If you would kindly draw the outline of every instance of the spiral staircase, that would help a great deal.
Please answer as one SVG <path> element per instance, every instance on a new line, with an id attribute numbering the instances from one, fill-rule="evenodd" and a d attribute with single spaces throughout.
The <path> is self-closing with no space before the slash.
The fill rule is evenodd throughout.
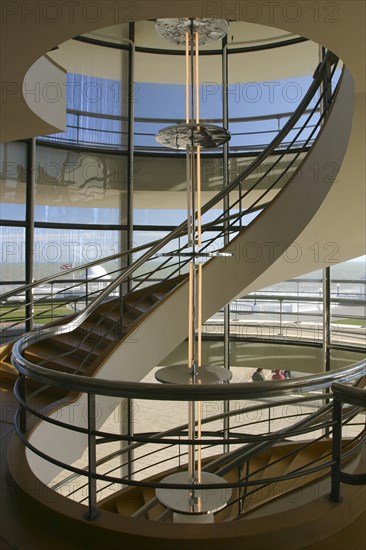
<path id="1" fill-rule="evenodd" d="M 20 405 L 15 422 L 18 437 L 9 441 L 8 454 L 9 498 L 9 518 L 20 508 L 33 508 L 32 514 L 67 534 L 52 547 L 90 547 L 107 539 L 109 548 L 125 544 L 132 548 L 211 548 L 229 544 L 233 548 L 264 548 L 271 547 L 301 548 L 315 544 L 354 524 L 362 511 L 365 488 L 347 486 L 341 491 L 348 504 L 347 509 L 325 498 L 336 460 L 329 436 L 338 424 L 332 415 L 331 387 L 334 382 L 355 382 L 358 400 L 346 400 L 343 423 L 354 421 L 363 405 L 365 362 L 331 373 L 278 384 L 234 384 L 223 387 L 169 387 L 138 382 L 187 336 L 187 264 L 183 242 L 187 230 L 186 221 L 163 239 L 113 257 L 119 261 L 108 283 L 98 278 L 85 283 L 87 296 L 80 295 L 80 281 L 67 289 L 79 289 L 68 298 L 74 312 L 45 326 L 35 314 L 28 318 L 34 329 L 19 338 L 24 321 L 7 322 L 4 327 L 0 374 L 4 390 L 15 382 L 15 395 Z M 300 106 L 279 134 L 248 168 L 203 207 L 204 251 L 219 250 L 231 256 L 210 258 L 203 267 L 203 318 L 207 318 L 249 287 L 297 237 L 321 205 L 333 182 L 314 185 L 311 167 L 320 160 L 339 164 L 345 153 L 351 126 L 353 89 L 350 74 L 344 69 L 331 97 L 325 101 L 329 64 L 335 77 L 336 58 L 329 52 Z M 252 436 L 243 427 L 229 434 L 214 424 L 235 414 L 231 411 L 207 419 L 207 428 L 202 437 L 210 451 L 204 459 L 205 470 L 220 474 L 232 490 L 228 504 L 214 516 L 214 525 L 190 525 L 188 530 L 172 521 L 172 513 L 158 502 L 154 492 L 168 472 L 181 470 L 187 455 L 175 450 L 183 439 L 187 443 L 187 426 L 177 426 L 162 433 L 126 433 L 115 436 L 99 431 L 110 410 L 106 404 L 111 397 L 128 402 L 132 399 L 185 401 L 187 396 L 199 400 L 218 400 L 280 398 L 273 407 L 298 404 L 306 411 L 296 416 L 290 427 L 280 427 Z M 160 474 L 138 476 L 131 463 L 137 461 L 143 445 L 173 446 L 178 465 L 164 458 L 159 459 Z M 363 427 L 355 437 L 342 441 L 342 469 L 354 475 L 362 473 L 364 432 Z M 68 481 L 76 481 L 88 496 L 71 501 L 47 485 L 65 465 L 71 471 Z M 121 443 L 117 455 L 123 458 L 118 471 L 108 471 L 108 458 L 96 459 L 96 440 Z M 252 243 L 267 251 L 269 242 L 279 244 L 243 269 L 241 254 Z M 96 480 L 113 487 L 113 496 L 97 499 Z M 87 445 L 90 457 L 86 469 L 72 465 Z M 16 291 L 33 294 L 36 288 L 49 283 L 50 277 Z M 307 109 L 311 110 L 302 126 L 290 140 L 289 134 Z M 62 415 L 72 405 L 76 408 L 73 422 L 66 423 Z M 224 207 L 212 222 L 212 209 L 223 202 Z M 264 176 L 253 178 L 255 169 L 266 164 Z M 324 483 L 315 507 L 314 489 Z M 253 410 L 268 410 L 268 404 L 252 405 Z M 2 395 L 13 411 L 13 400 L 3 391 Z M 274 180 L 267 179 L 263 189 L 263 180 L 269 172 L 276 173 Z M 96 397 L 102 414 L 95 419 Z M 65 304 L 65 284 L 58 294 Z M 315 413 L 305 408 L 316 400 Z M 315 395 L 306 393 L 321 389 L 328 393 Z M 77 412 L 87 406 L 87 419 Z M 250 213 L 254 219 L 246 225 L 245 221 Z M 31 536 L 29 548 L 37 547 Z M 51 303 L 42 295 L 41 303 Z M 224 444 L 225 453 L 216 449 Z"/>

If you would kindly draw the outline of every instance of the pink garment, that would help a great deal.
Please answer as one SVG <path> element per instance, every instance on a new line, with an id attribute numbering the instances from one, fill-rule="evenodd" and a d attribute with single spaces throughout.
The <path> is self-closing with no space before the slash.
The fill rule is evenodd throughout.
<path id="1" fill-rule="evenodd" d="M 276 369 L 275 372 L 272 377 L 273 380 L 281 380 L 285 379 L 285 377 L 283 373 L 278 369 Z"/>

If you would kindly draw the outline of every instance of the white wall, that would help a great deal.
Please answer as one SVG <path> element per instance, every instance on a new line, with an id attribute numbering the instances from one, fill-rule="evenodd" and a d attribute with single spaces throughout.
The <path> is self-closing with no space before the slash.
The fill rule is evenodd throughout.
<path id="1" fill-rule="evenodd" d="M 24 100 L 29 108 L 41 119 L 54 127 L 55 131 L 64 131 L 66 128 L 66 71 L 47 56 L 42 56 L 30 67 L 25 76 L 22 86 L 22 92 Z"/>

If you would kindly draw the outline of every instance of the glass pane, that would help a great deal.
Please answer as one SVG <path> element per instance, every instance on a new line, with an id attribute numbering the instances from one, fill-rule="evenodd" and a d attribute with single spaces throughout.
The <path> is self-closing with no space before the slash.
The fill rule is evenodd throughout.
<path id="1" fill-rule="evenodd" d="M 184 153 L 178 157 L 169 157 L 139 156 L 135 158 L 134 205 L 134 224 L 139 225 L 148 225 L 175 226 L 187 219 L 187 184 L 186 157 Z M 222 158 L 202 157 L 201 167 L 202 187 L 202 206 L 222 188 Z M 220 212 L 211 213 L 210 219 L 214 219 Z M 203 223 L 208 221 L 209 217 L 204 218 Z M 216 208 L 220 209 L 221 205 L 219 203 Z"/>
<path id="2" fill-rule="evenodd" d="M 25 282 L 25 228 L 0 226 L 1 250 L 1 280 L 0 295 L 12 289 L 14 283 L 21 284 Z M 8 286 L 10 282 L 12 285 Z"/>
<path id="3" fill-rule="evenodd" d="M 173 263 L 176 264 L 178 260 L 167 257 L 156 256 L 146 262 L 138 269 L 133 273 L 134 281 L 134 287 L 145 286 L 160 281 L 175 270 L 175 266 L 171 267 Z M 135 231 L 133 238 L 133 246 L 138 247 L 163 238 L 169 233 L 165 231 L 162 231 L 157 228 L 156 230 L 148 231 Z M 147 248 L 139 252 L 134 254 L 133 260 L 136 261 L 149 249 Z M 164 252 L 172 251 L 177 244 L 176 239 L 172 244 L 164 248 Z M 166 266 L 170 266 L 165 269 L 160 270 Z"/>
<path id="4" fill-rule="evenodd" d="M 362 347 L 366 346 L 366 256 L 363 256 L 331 267 L 331 312 L 332 342 L 337 343 L 344 343 Z"/>
<path id="5" fill-rule="evenodd" d="M 44 229 L 35 229 L 35 251 L 34 278 L 39 279 L 52 274 L 62 273 L 66 269 L 79 266 L 118 253 L 125 249 L 125 245 L 122 239 L 120 231 L 95 230 Z M 109 265 L 105 266 L 105 262 L 101 262 L 108 273 L 118 268 L 118 261 L 116 260 Z"/>
<path id="6" fill-rule="evenodd" d="M 125 157 L 74 151 L 38 146 L 37 151 L 37 168 L 35 208 L 35 220 L 45 222 L 75 223 L 88 224 L 125 224 L 127 213 L 127 178 L 126 174 L 127 166 L 127 161 Z"/>
<path id="7" fill-rule="evenodd" d="M 44 137 L 43 140 L 60 141 L 76 144 L 89 144 L 95 147 L 126 149 L 127 138 L 128 90 L 128 51 L 105 47 L 69 40 L 63 44 L 56 50 L 50 54 L 52 58 L 67 69 L 67 103 L 68 115 L 66 132 Z M 126 29 L 121 25 L 119 29 L 110 28 L 107 32 L 106 40 L 114 42 L 118 39 L 122 39 L 125 34 Z"/>
<path id="8" fill-rule="evenodd" d="M 25 220 L 26 185 L 26 169 L 27 163 L 26 159 L 27 151 L 27 147 L 25 143 L 4 143 L 0 144 L 0 195 L 1 199 L 0 206 L 0 218 L 4 220 Z"/>

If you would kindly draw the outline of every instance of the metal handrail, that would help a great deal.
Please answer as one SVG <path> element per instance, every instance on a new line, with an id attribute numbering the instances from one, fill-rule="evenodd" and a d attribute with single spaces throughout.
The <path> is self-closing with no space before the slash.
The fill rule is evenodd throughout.
<path id="1" fill-rule="evenodd" d="M 129 255 L 137 253 L 148 248 L 153 244 L 160 242 L 160 239 L 149 243 L 135 247 L 133 249 L 101 258 L 73 268 L 67 269 L 67 271 L 50 275 L 27 284 L 21 286 L 0 295 L 0 301 L 4 300 L 9 297 L 22 292 L 25 292 L 40 285 L 52 282 L 59 282 L 65 275 L 65 279 L 69 275 L 78 271 L 85 270 L 100 264 L 119 259 Z M 100 280 L 104 276 L 95 277 L 95 280 Z M 92 278 L 89 282 L 93 282 Z"/>
<path id="2" fill-rule="evenodd" d="M 334 383 L 332 386 L 333 393 L 335 399 L 341 402 L 354 405 L 360 407 L 366 408 L 366 390 L 363 388 L 349 387 L 339 383 Z"/>
<path id="3" fill-rule="evenodd" d="M 236 451 L 215 457 L 205 465 L 205 472 L 213 472 L 217 474 L 225 474 L 225 470 L 229 471 L 236 467 L 250 460 L 265 449 L 261 441 L 265 438 L 269 443 L 268 448 L 284 439 L 306 433 L 312 430 L 313 419 L 308 418 L 291 426 L 272 434 L 263 436 L 253 436 L 255 444 L 250 443 L 251 439 L 242 441 L 247 443 L 248 451 L 243 454 L 243 447 Z M 117 456 L 121 457 L 133 448 L 135 449 L 145 444 L 144 442 L 138 442 L 107 456 L 97 461 L 97 466 L 104 464 Z M 74 473 L 66 477 L 62 482 L 57 483 L 53 488 L 55 490 L 76 478 L 78 474 Z M 162 434 L 154 434 L 146 443 L 161 443 L 165 444 L 169 441 L 156 438 Z M 216 422 L 218 419 L 223 420 L 225 413 L 206 419 L 206 422 Z M 274 407 L 284 406 L 282 405 L 288 401 L 283 401 L 272 404 Z M 229 457 L 237 455 L 237 461 L 228 463 Z M 139 457 L 139 459 L 161 451 L 157 450 Z M 215 445 L 222 445 L 224 441 L 219 433 L 220 438 Z M 214 445 L 209 443 L 209 441 L 205 440 L 205 449 Z M 258 411 L 262 407 L 254 406 L 249 408 L 254 411 Z M 226 464 L 227 468 L 221 471 L 217 468 Z M 109 474 L 119 467 L 117 467 L 105 473 Z M 85 486 L 85 485 L 76 489 L 77 492 Z M 313 442 L 307 442 L 304 446 L 305 447 Z M 169 461 L 171 457 L 162 461 L 161 462 Z M 168 446 L 170 447 L 177 443 L 172 443 Z M 302 425 L 302 430 L 297 428 Z M 185 444 L 190 441 L 185 439 Z M 163 434 L 171 432 L 171 429 Z M 324 395 L 322 399 L 327 399 Z M 87 472 L 87 467 L 83 470 Z M 206 435 L 203 431 L 202 436 Z M 307 400 L 304 398 L 301 402 Z M 138 473 L 138 470 L 133 473 Z"/>
<path id="4" fill-rule="evenodd" d="M 230 119 L 230 122 L 238 123 L 241 122 L 257 122 L 257 121 L 278 119 L 290 117 L 293 113 L 293 111 L 288 111 L 274 114 L 246 117 L 234 117 Z M 121 120 L 125 122 L 128 120 L 128 116 L 121 116 L 104 113 L 97 113 L 72 109 L 68 109 L 68 113 L 81 116 L 87 116 L 93 118 L 99 118 L 115 120 Z M 165 118 L 143 117 L 135 116 L 135 122 L 145 122 L 171 124 L 175 123 L 177 124 L 184 123 L 185 119 L 178 117 Z M 202 122 L 211 123 L 218 123 L 223 119 L 219 118 L 210 118 L 208 119 L 202 119 Z M 303 114 L 308 114 L 311 109 L 306 109 Z"/>
<path id="5" fill-rule="evenodd" d="M 246 448 L 241 448 L 214 459 L 207 467 L 208 472 L 213 469 L 221 475 L 248 460 L 277 443 L 293 436 L 327 427 L 332 425 L 329 420 L 332 406 L 328 404 L 315 413 L 289 427 L 282 428 L 268 436 L 269 435 L 257 436 L 257 441 L 253 444 L 249 443 Z M 66 465 L 59 460 L 49 457 L 43 452 L 34 447 L 27 439 L 19 428 L 19 414 L 16 423 L 18 433 L 25 445 L 39 456 L 58 466 L 66 467 L 77 475 L 85 475 L 85 470 L 74 466 Z M 282 479 L 278 477 L 252 481 L 242 480 L 235 482 L 211 484 L 210 488 L 235 487 L 243 487 L 252 485 L 265 484 Z M 130 486 L 154 487 L 163 486 L 160 482 L 152 482 L 134 480 L 127 477 L 119 477 L 117 483 L 124 483 Z M 134 436 L 136 441 L 142 440 L 143 443 L 162 443 L 166 445 L 177 441 L 159 437 L 161 433 L 156 436 L 145 438 Z M 98 479 L 115 483 L 117 479 L 109 475 L 103 474 L 95 474 Z M 166 488 L 189 488 L 189 485 L 164 483 Z M 304 474 L 296 471 L 281 478 L 290 479 Z M 348 412 L 348 417 L 354 416 L 358 411 L 357 407 Z M 79 427 L 72 426 L 70 429 L 74 431 L 84 431 Z M 121 453 L 128 453 L 132 448 L 124 448 Z M 212 443 L 222 444 L 222 440 L 214 439 Z M 308 470 L 308 473 L 321 469 L 326 466 Z M 217 416 L 207 419 L 208 423 L 216 420 Z M 282 406 L 283 402 L 279 401 L 272 406 Z M 194 442 L 186 439 L 183 444 L 189 444 Z M 259 406 L 253 406 L 252 410 L 257 410 Z M 197 489 L 201 488 L 201 484 L 196 484 Z M 99 436 L 101 432 L 94 433 Z M 204 443 L 210 443 L 207 439 Z M 35 409 L 34 414 L 38 415 Z M 328 396 L 323 396 L 324 400 Z M 47 419 L 53 422 L 55 420 Z M 221 464 L 221 468 L 217 469 Z"/>
<path id="6" fill-rule="evenodd" d="M 188 427 L 187 423 L 151 435 L 149 439 L 136 441 L 135 443 L 131 442 L 129 446 L 110 453 L 97 460 L 97 467 L 102 465 L 116 457 L 120 457 L 142 446 L 146 443 L 153 443 L 160 439 L 164 438 L 171 435 L 179 435 L 187 431 Z M 260 411 L 268 408 L 268 403 L 259 405 L 256 402 L 256 405 L 246 406 L 242 408 L 220 413 L 206 418 L 202 418 L 202 425 L 232 417 L 240 414 Z M 271 406 L 281 406 L 300 403 L 305 403 L 309 401 L 328 399 L 329 396 L 319 395 L 317 396 L 307 396 L 299 398 L 284 399 L 279 402 L 271 403 Z M 78 474 L 72 474 L 52 487 L 56 489 L 67 482 L 72 481 Z M 49 421 L 49 418 L 42 414 L 40 411 L 27 408 L 27 410 L 39 418 Z M 112 439 L 114 440 L 128 441 L 130 438 L 126 436 L 117 436 Z M 61 427 L 66 427 L 66 424 L 60 424 L 57 420 L 52 422 Z M 86 466 L 83 471 L 88 471 Z M 266 420 L 262 422 L 268 422 Z"/>
<path id="7" fill-rule="evenodd" d="M 327 373 L 312 375 L 300 378 L 281 380 L 281 385 L 276 381 L 230 384 L 226 385 L 218 384 L 208 386 L 204 385 L 159 385 L 152 383 L 97 379 L 79 375 L 57 372 L 34 364 L 27 360 L 18 352 L 19 347 L 13 355 L 14 364 L 21 373 L 43 384 L 54 386 L 71 391 L 116 397 L 138 398 L 151 400 L 184 401 L 201 401 L 231 399 L 246 399 L 267 398 L 286 395 L 298 392 L 319 390 L 337 381 L 350 382 L 364 376 L 366 368 L 366 359 L 346 368 L 337 369 Z M 29 336 L 27 335 L 23 340 L 25 345 Z"/>

